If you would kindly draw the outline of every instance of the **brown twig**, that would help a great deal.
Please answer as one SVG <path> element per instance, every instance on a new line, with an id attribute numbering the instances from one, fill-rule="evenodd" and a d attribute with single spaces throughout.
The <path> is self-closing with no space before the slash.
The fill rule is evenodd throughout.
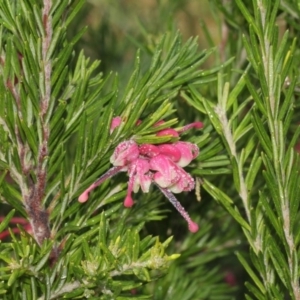
<path id="1" fill-rule="evenodd" d="M 44 197 L 46 187 L 47 167 L 48 147 L 48 143 L 50 131 L 49 123 L 46 120 L 46 115 L 48 111 L 51 94 L 51 75 L 52 67 L 50 59 L 47 59 L 47 55 L 50 45 L 52 37 L 52 21 L 50 11 L 52 4 L 52 0 L 44 0 L 44 7 L 42 12 L 43 16 L 44 33 L 42 39 L 42 70 L 45 79 L 44 84 L 44 89 L 41 89 L 40 110 L 40 120 L 42 131 L 42 136 L 38 151 L 38 156 L 36 172 L 36 182 L 31 190 L 31 194 L 26 203 L 26 207 L 30 220 L 34 236 L 38 243 L 42 244 L 44 240 L 50 238 L 50 231 L 48 214 L 42 205 L 42 201 Z"/>
<path id="2" fill-rule="evenodd" d="M 42 12 L 42 17 L 44 29 L 42 33 L 42 60 L 40 64 L 44 79 L 44 86 L 40 88 L 41 93 L 40 100 L 40 113 L 37 121 L 41 126 L 41 137 L 39 140 L 39 144 L 37 158 L 37 164 L 34 166 L 32 161 L 27 161 L 26 157 L 30 156 L 30 148 L 25 140 L 22 138 L 19 126 L 16 124 L 14 128 L 16 141 L 21 168 L 21 172 L 15 168 L 11 172 L 13 179 L 19 184 L 26 210 L 28 214 L 30 224 L 36 241 L 41 245 L 45 239 L 50 238 L 50 231 L 48 214 L 42 203 L 44 198 L 46 186 L 47 170 L 48 148 L 48 143 L 50 132 L 50 127 L 46 117 L 48 111 L 51 95 L 51 75 L 52 69 L 51 60 L 47 56 L 48 51 L 52 40 L 52 19 L 50 13 L 52 4 L 52 0 L 43 0 L 44 6 Z M 23 120 L 22 109 L 22 100 L 18 89 L 19 79 L 14 80 L 8 79 L 5 83 L 15 101 L 17 112 L 17 116 L 21 122 Z M 5 56 L 0 56 L 0 65 L 5 66 Z M 23 56 L 19 53 L 19 61 L 22 68 L 22 60 Z"/>

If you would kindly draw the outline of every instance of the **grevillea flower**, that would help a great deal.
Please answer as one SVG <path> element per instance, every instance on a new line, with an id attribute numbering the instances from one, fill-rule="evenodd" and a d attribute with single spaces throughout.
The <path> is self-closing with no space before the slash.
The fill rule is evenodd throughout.
<path id="1" fill-rule="evenodd" d="M 198 229 L 198 225 L 192 221 L 188 214 L 172 193 L 180 193 L 184 191 L 191 191 L 195 187 L 194 179 L 183 168 L 199 155 L 199 150 L 197 145 L 187 142 L 180 141 L 173 143 L 167 143 L 158 145 L 146 144 L 139 145 L 133 140 L 128 140 L 122 142 L 117 146 L 110 159 L 110 161 L 114 166 L 97 180 L 79 196 L 79 202 L 87 202 L 90 192 L 98 186 L 105 180 L 113 176 L 122 171 L 126 171 L 129 177 L 127 194 L 124 201 L 124 207 L 131 207 L 134 203 L 131 194 L 138 192 L 139 188 L 145 193 L 148 193 L 152 183 L 157 186 L 184 218 L 187 222 L 191 232 L 196 232 Z M 202 122 L 196 122 L 185 126 L 178 130 L 171 128 L 164 129 L 156 133 L 157 136 L 161 136 L 170 135 L 174 137 L 179 137 L 179 134 L 192 128 L 203 128 Z M 122 121 L 121 117 L 117 117 L 112 120 L 110 133 L 112 133 L 114 129 L 120 125 Z M 153 126 L 155 127 L 164 123 L 164 121 L 159 121 Z M 141 124 L 140 120 L 137 125 Z"/>

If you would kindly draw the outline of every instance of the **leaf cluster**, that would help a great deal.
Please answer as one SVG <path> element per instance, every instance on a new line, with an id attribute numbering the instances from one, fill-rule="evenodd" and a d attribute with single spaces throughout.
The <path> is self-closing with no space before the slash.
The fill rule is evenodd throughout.
<path id="1" fill-rule="evenodd" d="M 178 124 L 177 118 L 170 118 L 174 111 L 174 103 L 180 93 L 187 90 L 190 84 L 199 85 L 216 81 L 216 73 L 229 63 L 203 71 L 201 67 L 216 48 L 199 52 L 196 39 L 192 38 L 184 43 L 179 33 L 170 32 L 162 36 L 151 54 L 151 61 L 146 72 L 139 51 L 136 56 L 134 67 L 125 89 L 119 92 L 119 76 L 98 74 L 99 61 L 91 62 L 83 52 L 75 53 L 74 46 L 84 33 L 83 29 L 68 40 L 67 29 L 85 1 L 53 1 L 51 8 L 47 11 L 48 0 L 40 1 L 4 1 L 0 2 L 0 57 L 0 87 L 1 91 L 0 112 L 0 210 L 7 213 L 0 226 L 2 232 L 19 217 L 32 226 L 29 233 L 20 226 L 9 230 L 11 239 L 0 241 L 0 291 L 2 299 L 59 299 L 63 298 L 118 299 L 130 299 L 135 289 L 148 282 L 156 280 L 166 273 L 171 261 L 179 256 L 175 254 L 167 255 L 165 250 L 172 240 L 169 236 L 162 244 L 157 237 L 153 237 L 143 228 L 146 222 L 162 219 L 166 213 L 155 190 L 148 195 L 138 194 L 138 204 L 131 210 L 123 210 L 121 202 L 126 193 L 124 175 L 105 183 L 90 197 L 89 203 L 79 204 L 77 198 L 86 187 L 109 168 L 109 158 L 117 144 L 124 140 L 132 138 L 139 143 L 159 143 L 173 141 L 171 137 L 157 137 L 154 132 Z M 122 116 L 123 124 L 110 135 L 110 123 L 114 116 Z M 214 283 L 222 280 L 221 276 L 215 278 L 216 270 L 206 277 Z M 201 145 L 207 145 L 206 135 L 193 141 Z M 136 298 L 145 298 L 149 290 L 140 289 L 141 293 Z M 154 127 L 155 123 L 162 119 L 167 119 L 163 125 Z M 184 272 L 197 267 L 191 264 Z M 214 294 L 219 295 L 224 289 L 220 289 Z M 138 120 L 143 120 L 140 125 L 136 126 Z M 188 243 L 195 243 L 195 238 Z"/>
<path id="2" fill-rule="evenodd" d="M 229 45 L 233 35 L 239 36 L 242 42 L 231 70 L 219 73 L 217 91 L 216 95 L 209 95 L 192 84 L 188 93 L 184 95 L 185 99 L 200 112 L 206 115 L 213 127 L 212 136 L 218 135 L 217 139 L 220 144 L 219 152 L 231 162 L 225 167 L 231 175 L 229 179 L 232 184 L 228 189 L 228 185 L 215 182 L 215 176 L 203 179 L 203 186 L 215 200 L 221 203 L 242 228 L 250 248 L 250 255 L 237 254 L 239 259 L 251 278 L 247 285 L 249 292 L 246 299 L 285 299 L 287 294 L 293 299 L 299 299 L 299 280 L 298 251 L 299 235 L 297 230 L 299 213 L 299 199 L 297 191 L 299 184 L 299 157 L 295 149 L 299 136 L 299 128 L 294 126 L 298 110 L 296 110 L 298 77 L 297 67 L 299 63 L 294 32 L 286 31 L 283 35 L 279 35 L 279 27 L 276 23 L 282 16 L 283 10 L 287 15 L 287 24 L 292 19 L 288 7 L 293 6 L 292 1 L 287 5 L 278 1 L 254 1 L 249 9 L 243 1 L 237 1 L 230 6 L 221 8 L 225 18 L 223 25 L 229 32 L 226 41 Z M 235 10 L 239 10 L 247 26 L 236 27 Z M 211 167 L 220 167 L 222 163 L 217 156 L 211 158 Z M 242 52 L 247 60 L 241 60 Z M 220 9 L 220 2 L 216 1 Z M 201 160 L 199 166 L 201 170 Z"/>
<path id="3" fill-rule="evenodd" d="M 63 243 L 60 258 L 51 266 L 51 258 L 53 254 L 53 242 L 46 243 L 40 248 L 31 235 L 22 230 L 20 240 L 12 233 L 12 241 L 4 244 L 0 258 L 8 265 L 1 268 L 1 285 L 0 289 L 3 299 L 58 299 L 62 297 L 70 299 L 81 297 L 91 297 L 99 299 L 127 299 L 130 295 L 130 291 L 143 283 L 154 279 L 158 274 L 150 274 L 151 270 L 157 270 L 161 273 L 166 270 L 171 260 L 175 259 L 176 255 L 167 256 L 165 249 L 170 242 L 171 238 L 162 243 L 156 238 L 148 237 L 141 240 L 138 233 L 142 226 L 136 227 L 131 230 L 125 229 L 121 221 L 111 233 L 108 222 L 103 213 L 97 217 L 97 224 L 95 219 L 89 231 L 79 231 L 68 236 Z M 8 224 L 13 214 L 9 214 L 1 225 L 1 230 Z"/>

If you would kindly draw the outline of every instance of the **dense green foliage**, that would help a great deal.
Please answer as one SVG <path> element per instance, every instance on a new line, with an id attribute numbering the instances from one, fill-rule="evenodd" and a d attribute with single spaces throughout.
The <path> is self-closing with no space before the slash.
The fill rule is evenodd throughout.
<path id="1" fill-rule="evenodd" d="M 180 36 L 175 21 L 180 11 L 192 11 L 185 0 L 156 1 L 150 19 L 144 17 L 151 12 L 146 3 L 140 10 L 128 1 L 116 1 L 2 0 L 0 4 L 0 282 L 0 298 L 6 300 L 31 299 L 167 299 L 178 300 L 213 299 L 300 299 L 299 274 L 299 183 L 297 146 L 300 130 L 298 123 L 298 72 L 300 61 L 297 38 L 299 30 L 300 7 L 295 0 L 210 1 L 211 20 L 201 22 L 201 39 Z M 135 204 L 131 209 L 124 209 L 122 202 L 126 194 L 127 176 L 122 173 L 106 181 L 93 192 L 86 203 L 78 203 L 78 196 L 93 182 L 110 168 L 110 157 L 118 144 L 131 138 L 138 143 L 160 144 L 177 140 L 171 136 L 156 136 L 155 132 L 169 127 L 177 128 L 195 121 L 203 121 L 204 130 L 190 131 L 181 138 L 198 145 L 201 153 L 186 169 L 196 178 L 196 192 L 178 194 L 178 198 L 201 228 L 196 234 L 189 233 L 184 222 L 155 186 L 146 194 L 134 194 Z M 110 134 L 111 120 L 120 115 L 125 122 Z M 99 21 L 93 24 L 91 14 L 98 10 Z M 152 126 L 163 118 L 166 122 L 157 127 Z M 199 17 L 194 10 L 187 18 Z M 220 34 L 213 34 L 212 22 Z M 83 26 L 92 23 L 88 29 Z"/>

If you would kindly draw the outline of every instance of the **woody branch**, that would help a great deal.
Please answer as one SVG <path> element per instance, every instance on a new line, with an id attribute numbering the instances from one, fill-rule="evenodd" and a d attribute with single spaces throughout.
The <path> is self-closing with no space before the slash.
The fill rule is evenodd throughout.
<path id="1" fill-rule="evenodd" d="M 47 121 L 46 116 L 48 111 L 51 94 L 51 75 L 52 67 L 50 58 L 47 55 L 52 38 L 52 21 L 50 11 L 52 4 L 51 0 L 44 0 L 44 7 L 42 13 L 44 32 L 42 36 L 42 52 L 41 73 L 43 77 L 42 85 L 40 88 L 41 92 L 40 101 L 40 107 L 39 122 L 41 129 L 41 133 L 39 137 L 39 145 L 36 172 L 36 182 L 33 187 L 31 195 L 26 203 L 26 206 L 35 239 L 40 244 L 46 239 L 50 237 L 50 231 L 48 219 L 48 214 L 41 204 L 45 193 L 47 172 L 48 144 L 50 130 L 49 121 Z"/>

